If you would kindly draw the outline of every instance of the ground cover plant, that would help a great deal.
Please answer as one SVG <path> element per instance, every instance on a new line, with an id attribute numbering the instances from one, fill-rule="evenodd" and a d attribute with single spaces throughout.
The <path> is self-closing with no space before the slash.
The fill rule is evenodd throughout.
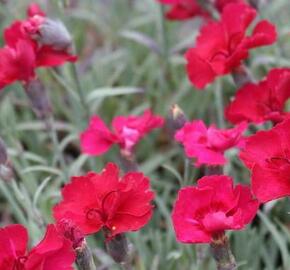
<path id="1" fill-rule="evenodd" d="M 36 270 L 151 269 L 288 270 L 290 266 L 290 142 L 290 125 L 288 100 L 290 96 L 290 3 L 286 0 L 88 0 L 50 0 L 29 1 L 1 0 L 0 6 L 1 45 L 0 56 L 0 270 Z"/>

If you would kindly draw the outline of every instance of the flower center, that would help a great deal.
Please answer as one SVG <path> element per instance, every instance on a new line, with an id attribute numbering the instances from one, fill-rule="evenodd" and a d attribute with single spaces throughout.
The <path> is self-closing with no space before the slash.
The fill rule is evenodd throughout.
<path id="1" fill-rule="evenodd" d="M 27 260 L 27 256 L 21 256 L 17 258 L 14 262 L 14 264 L 12 270 L 25 270 L 25 265 L 24 265 Z"/>

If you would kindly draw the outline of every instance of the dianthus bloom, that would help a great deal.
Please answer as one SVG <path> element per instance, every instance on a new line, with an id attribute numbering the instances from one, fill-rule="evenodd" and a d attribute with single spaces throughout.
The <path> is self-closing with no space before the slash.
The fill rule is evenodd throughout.
<path id="1" fill-rule="evenodd" d="M 197 186 L 185 187 L 180 190 L 173 209 L 172 218 L 177 240 L 184 243 L 210 243 L 214 238 L 227 230 L 241 230 L 255 217 L 259 204 L 252 196 L 250 188 L 239 184 L 233 188 L 233 182 L 230 177 L 221 175 L 217 176 L 213 175 L 204 177 L 199 180 Z"/>
<path id="2" fill-rule="evenodd" d="M 286 196 L 290 196 L 290 120 L 285 120 L 285 121 L 277 125 L 269 131 L 260 131 L 248 138 L 244 149 L 240 154 L 241 159 L 242 159 L 247 167 L 251 170 L 252 174 L 251 178 L 253 192 L 261 202 L 265 202 Z"/>
<path id="3" fill-rule="evenodd" d="M 100 174 L 91 172 L 86 175 L 78 177 L 72 177 L 72 181 L 63 188 L 62 193 L 63 200 L 58 205 L 54 207 L 54 216 L 56 220 L 70 220 L 86 234 L 90 234 L 98 232 L 102 228 L 107 232 L 105 236 L 113 237 L 121 233 L 138 230 L 147 224 L 151 217 L 152 213 L 152 207 L 151 202 L 155 194 L 150 189 L 149 179 L 139 172 L 129 172 L 120 179 L 118 166 L 110 162 Z"/>
<path id="4" fill-rule="evenodd" d="M 114 118 L 112 124 L 113 128 L 113 132 L 109 130 L 100 117 L 94 115 L 91 119 L 88 127 L 85 131 L 81 133 L 80 137 L 82 152 L 91 155 L 100 155 L 108 151 L 110 147 L 114 144 L 118 144 L 120 146 L 122 154 L 126 156 L 131 156 L 134 146 L 148 133 L 153 129 L 157 128 L 162 127 L 164 123 L 164 119 L 162 117 L 153 115 L 150 110 L 146 110 L 142 116 L 118 116 Z"/>
<path id="5" fill-rule="evenodd" d="M 183 144 L 187 157 L 195 159 L 195 165 L 198 166 L 205 164 L 206 165 L 222 165 L 226 163 L 226 160 L 224 156 L 224 152 L 229 149 L 236 146 L 240 146 L 243 142 L 242 134 L 247 127 L 247 123 L 242 123 L 233 128 L 229 129 L 219 129 L 212 125 L 208 128 L 205 125 L 202 120 L 196 120 L 191 122 L 186 123 L 181 129 L 177 131 L 175 135 L 175 139 Z"/>
<path id="6" fill-rule="evenodd" d="M 209 18 L 210 16 L 209 12 L 199 3 L 201 1 L 195 0 L 156 0 L 163 4 L 171 6 L 169 10 L 166 14 L 166 18 L 170 20 L 186 20 L 194 17 L 201 16 L 199 17 Z M 220 12 L 222 11 L 225 6 L 231 3 L 244 3 L 244 0 L 215 0 L 217 1 L 213 1 L 213 3 L 216 9 Z"/>
<path id="7" fill-rule="evenodd" d="M 71 43 L 68 32 L 62 24 L 58 21 L 54 21 L 47 18 L 44 13 L 35 3 L 28 7 L 28 19 L 21 21 L 15 21 L 14 23 L 4 30 L 4 40 L 6 45 L 0 49 L 0 89 L 18 80 L 22 82 L 26 83 L 35 78 L 35 69 L 38 67 L 49 67 L 61 65 L 67 61 L 74 62 L 77 58 L 69 52 L 69 40 Z"/>
<path id="8" fill-rule="evenodd" d="M 228 106 L 225 111 L 226 118 L 231 122 L 235 124 L 245 121 L 257 123 L 262 123 L 269 120 L 275 123 L 283 121 L 289 114 L 284 111 L 285 102 L 287 101 L 290 96 L 290 69 L 286 68 L 282 68 L 278 69 L 274 69 L 270 71 L 266 78 L 257 84 L 251 83 L 247 84 L 240 89 L 237 93 L 234 100 Z"/>
<path id="9" fill-rule="evenodd" d="M 201 6 L 197 0 L 158 0 L 159 2 L 163 4 L 170 5 L 171 7 L 167 13 L 166 14 L 166 18 L 170 20 L 184 20 L 197 16 L 208 17 L 209 15 L 207 11 Z"/>
<path id="10" fill-rule="evenodd" d="M 256 16 L 256 10 L 244 4 L 228 4 L 223 10 L 221 20 L 217 22 L 212 21 L 202 27 L 194 48 L 189 49 L 186 54 L 187 64 L 187 72 L 190 80 L 195 87 L 199 89 L 203 89 L 208 84 L 214 81 L 217 76 L 228 74 L 240 65 L 242 60 L 247 59 L 250 49 L 257 47 L 271 44 L 276 41 L 276 31 L 274 25 L 265 20 L 260 21 L 255 27 L 251 35 L 246 37 L 247 29 Z"/>
<path id="11" fill-rule="evenodd" d="M 26 228 L 21 225 L 15 224 L 0 229 L 0 270 L 34 270 L 38 269 L 45 270 L 73 270 L 73 263 L 75 259 L 75 254 L 71 246 L 71 242 L 60 235 L 57 231 L 54 225 L 48 225 L 46 233 L 43 240 L 29 251 L 27 250 L 28 238 L 28 234 Z"/>

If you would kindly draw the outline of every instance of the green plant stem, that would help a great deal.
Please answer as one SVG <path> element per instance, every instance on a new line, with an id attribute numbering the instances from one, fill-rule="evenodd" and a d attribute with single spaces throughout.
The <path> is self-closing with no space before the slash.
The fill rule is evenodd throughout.
<path id="1" fill-rule="evenodd" d="M 0 190 L 3 196 L 6 197 L 7 200 L 11 206 L 13 208 L 16 219 L 22 224 L 27 224 L 26 218 L 25 217 L 20 207 L 16 202 L 16 201 L 13 197 L 9 189 L 8 187 L 7 189 L 6 183 L 0 179 Z M 15 181 L 13 178 L 11 181 Z"/>
<path id="2" fill-rule="evenodd" d="M 64 179 L 68 179 L 69 176 L 68 175 L 66 167 L 66 163 L 64 158 L 60 150 L 59 146 L 59 142 L 57 132 L 55 127 L 55 123 L 54 118 L 52 115 L 46 119 L 47 123 L 47 127 L 49 131 L 51 139 L 53 144 L 54 152 L 53 164 L 52 164 L 54 167 L 59 159 L 60 163 L 62 169 L 64 173 Z"/>
<path id="3" fill-rule="evenodd" d="M 214 89 L 215 102 L 216 106 L 217 115 L 218 125 L 219 128 L 225 128 L 224 111 L 223 95 L 222 92 L 222 86 L 220 81 L 217 81 L 216 85 L 216 89 Z"/>
<path id="4" fill-rule="evenodd" d="M 73 74 L 76 85 L 76 87 L 79 97 L 81 104 L 83 108 L 86 119 L 87 120 L 89 120 L 90 114 L 89 110 L 85 97 L 84 91 L 83 89 L 80 81 L 78 72 L 77 67 L 75 63 L 73 63 L 72 66 Z"/>
<path id="5" fill-rule="evenodd" d="M 234 257 L 231 250 L 229 241 L 227 237 L 224 233 L 222 233 L 214 238 L 213 242 L 210 244 L 211 250 L 211 252 L 216 262 L 217 270 L 235 270 L 237 269 L 237 265 Z"/>

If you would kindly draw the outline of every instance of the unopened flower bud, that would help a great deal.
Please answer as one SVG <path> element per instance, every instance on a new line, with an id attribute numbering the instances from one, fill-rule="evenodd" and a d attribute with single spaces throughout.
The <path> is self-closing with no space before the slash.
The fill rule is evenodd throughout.
<path id="1" fill-rule="evenodd" d="M 187 121 L 187 119 L 184 113 L 180 107 L 176 104 L 175 104 L 171 107 L 170 111 L 167 124 L 171 136 L 173 137 L 176 131 L 182 128 L 183 126 Z"/>
<path id="2" fill-rule="evenodd" d="M 40 80 L 36 79 L 27 82 L 24 86 L 25 89 L 31 103 L 32 107 L 32 108 L 35 113 L 40 119 L 44 119 L 48 117 L 51 113 L 52 110 L 50 101 L 48 97 L 47 91 L 45 87 Z"/>
<path id="3" fill-rule="evenodd" d="M 12 179 L 13 177 L 13 169 L 10 162 L 8 158 L 7 151 L 4 141 L 0 138 L 0 178 L 6 181 L 8 181 Z"/>
<path id="4" fill-rule="evenodd" d="M 239 88 L 248 83 L 254 82 L 254 80 L 252 76 L 245 66 L 242 65 L 233 70 L 232 75 L 232 76 L 237 87 Z"/>
<path id="5" fill-rule="evenodd" d="M 91 251 L 87 245 L 86 241 L 84 240 L 82 243 L 82 245 L 76 249 L 77 258 L 76 259 L 76 263 L 78 266 L 80 270 L 91 270 L 96 269 L 93 259 Z"/>
<path id="6" fill-rule="evenodd" d="M 126 265 L 126 264 L 130 264 L 133 251 L 133 246 L 127 239 L 125 235 L 126 234 L 119 234 L 114 237 L 115 238 L 109 239 L 107 240 L 106 245 L 107 251 L 108 253 L 113 259 L 116 263 Z"/>
<path id="7" fill-rule="evenodd" d="M 71 50 L 72 46 L 72 39 L 70 34 L 65 26 L 60 20 L 56 20 L 48 18 L 46 18 L 44 22 L 40 25 L 39 29 L 39 33 L 36 37 L 39 43 L 43 45 L 47 45 L 52 46 L 53 49 L 61 51 L 65 51 L 69 52 Z"/>

